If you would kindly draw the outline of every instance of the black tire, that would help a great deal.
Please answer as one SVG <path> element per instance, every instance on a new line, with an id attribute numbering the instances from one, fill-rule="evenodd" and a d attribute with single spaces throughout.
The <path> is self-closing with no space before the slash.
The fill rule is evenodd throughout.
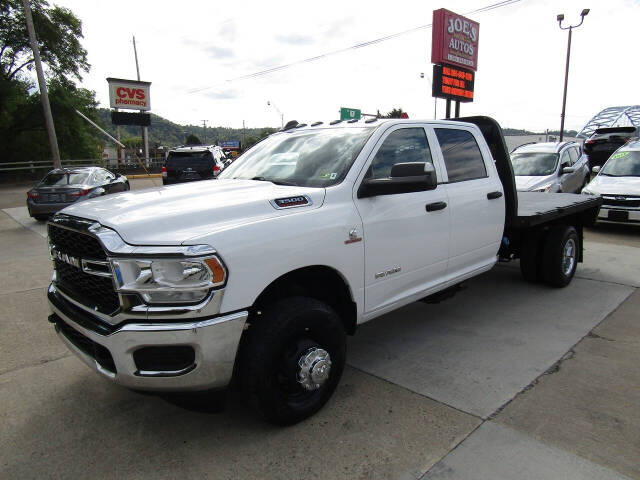
<path id="1" fill-rule="evenodd" d="M 130 189 L 130 185 L 128 181 L 126 182 L 125 183 L 124 191 L 129 191 Z"/>
<path id="2" fill-rule="evenodd" d="M 282 425 L 294 424 L 316 413 L 328 400 L 336 388 L 343 371 L 346 357 L 346 336 L 341 320 L 331 307 L 317 300 L 304 297 L 291 297 L 277 301 L 262 310 L 262 314 L 251 323 L 241 346 L 239 375 L 242 388 L 250 403 L 257 408 L 268 421 Z M 319 348 L 329 353 L 331 363 L 328 378 L 316 389 L 307 391 L 296 377 L 301 369 L 297 362 L 310 352 L 320 352 Z"/>
<path id="3" fill-rule="evenodd" d="M 49 216 L 47 215 L 34 215 L 33 218 L 37 221 L 47 221 L 49 218 Z"/>
<path id="4" fill-rule="evenodd" d="M 568 226 L 555 226 L 550 230 L 545 242 L 542 258 L 542 276 L 544 280 L 548 285 L 556 287 L 565 287 L 570 283 L 576 271 L 579 245 L 580 245 L 578 235 L 574 227 Z M 573 257 L 572 261 L 567 256 L 570 252 Z"/>
<path id="5" fill-rule="evenodd" d="M 522 240 L 520 256 L 520 268 L 523 278 L 527 281 L 533 283 L 538 283 L 541 279 L 540 256 L 541 258 L 541 242 L 539 232 L 531 232 L 527 237 Z"/>

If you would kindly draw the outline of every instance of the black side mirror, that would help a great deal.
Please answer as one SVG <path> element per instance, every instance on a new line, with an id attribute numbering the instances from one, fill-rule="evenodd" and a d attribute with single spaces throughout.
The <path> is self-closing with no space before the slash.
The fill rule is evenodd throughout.
<path id="1" fill-rule="evenodd" d="M 415 192 L 435 189 L 437 186 L 437 180 L 434 165 L 430 162 L 409 162 L 405 163 L 398 163 L 392 166 L 390 177 L 386 178 L 372 179 L 370 178 L 363 180 L 357 194 L 358 198 L 364 198 L 373 196 Z"/>

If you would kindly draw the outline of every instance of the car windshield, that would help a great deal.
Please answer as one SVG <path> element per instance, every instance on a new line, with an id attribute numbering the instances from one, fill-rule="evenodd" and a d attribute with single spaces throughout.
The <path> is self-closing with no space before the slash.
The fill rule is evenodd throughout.
<path id="1" fill-rule="evenodd" d="M 51 186 L 64 185 L 85 184 L 89 176 L 89 173 L 79 172 L 68 172 L 64 173 L 60 172 L 50 173 L 43 179 L 41 183 L 42 185 Z"/>
<path id="2" fill-rule="evenodd" d="M 556 170 L 559 156 L 555 153 L 530 152 L 526 153 L 513 153 L 511 158 L 515 176 L 544 176 L 553 174 Z"/>
<path id="3" fill-rule="evenodd" d="M 621 177 L 624 176 L 629 176 L 640 177 L 640 151 L 621 151 L 613 154 L 603 167 L 600 173 L 600 175 Z"/>
<path id="4" fill-rule="evenodd" d="M 256 145 L 223 171 L 218 179 L 228 179 L 233 178 L 271 181 L 278 184 L 314 187 L 326 187 L 339 183 L 346 175 L 353 162 L 374 128 L 345 128 L 298 132 L 286 132 L 269 137 Z"/>

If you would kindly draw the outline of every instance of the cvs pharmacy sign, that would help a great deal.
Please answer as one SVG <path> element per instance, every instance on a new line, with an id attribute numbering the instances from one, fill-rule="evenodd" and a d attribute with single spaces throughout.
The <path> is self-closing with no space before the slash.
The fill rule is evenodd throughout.
<path id="1" fill-rule="evenodd" d="M 113 78 L 107 78 L 109 85 L 110 104 L 111 108 L 141 110 L 150 110 L 150 88 L 151 82 L 146 82 Z"/>

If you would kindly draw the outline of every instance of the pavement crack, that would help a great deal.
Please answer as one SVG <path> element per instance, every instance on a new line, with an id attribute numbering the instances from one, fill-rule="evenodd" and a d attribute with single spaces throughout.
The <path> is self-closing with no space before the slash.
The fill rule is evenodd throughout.
<path id="1" fill-rule="evenodd" d="M 51 358 L 46 358 L 31 364 L 24 365 L 11 369 L 1 372 L 0 375 L 1 376 L 25 369 L 39 366 L 67 358 L 72 356 L 71 352 L 70 352 L 63 355 Z"/>
<path id="2" fill-rule="evenodd" d="M 604 337 L 595 333 L 592 331 L 590 331 L 587 335 L 587 337 L 592 338 L 599 339 L 611 342 L 614 342 L 615 340 L 610 338 Z"/>

